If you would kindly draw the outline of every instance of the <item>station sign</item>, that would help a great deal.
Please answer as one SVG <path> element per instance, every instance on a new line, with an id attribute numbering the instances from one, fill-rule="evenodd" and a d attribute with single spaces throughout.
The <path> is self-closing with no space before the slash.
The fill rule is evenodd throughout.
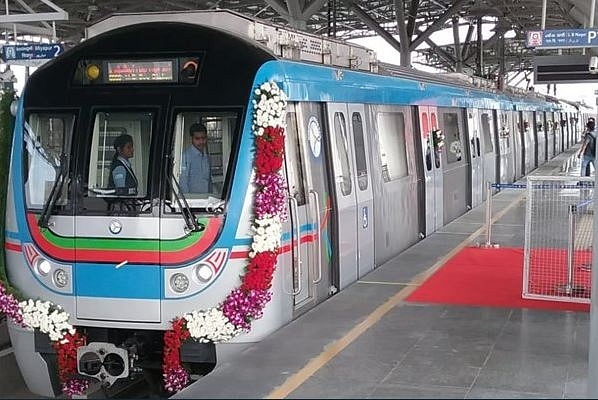
<path id="1" fill-rule="evenodd" d="M 551 30 L 541 30 L 527 31 L 526 47 L 530 48 L 543 49 L 566 48 L 575 48 L 598 47 L 598 29 L 553 29 Z"/>
<path id="2" fill-rule="evenodd" d="M 58 43 L 48 43 L 50 44 L 6 45 L 2 46 L 1 59 L 7 64 L 29 66 L 39 66 L 47 61 L 56 57 L 64 51 L 63 45 Z"/>

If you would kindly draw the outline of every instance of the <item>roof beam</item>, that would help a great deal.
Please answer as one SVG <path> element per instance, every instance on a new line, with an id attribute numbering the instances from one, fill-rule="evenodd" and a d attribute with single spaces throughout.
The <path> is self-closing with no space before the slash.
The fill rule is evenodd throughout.
<path id="1" fill-rule="evenodd" d="M 458 11 L 460 11 L 463 5 L 471 0 L 458 0 L 450 7 L 437 19 L 422 33 L 410 44 L 410 50 L 413 51 L 423 42 L 434 32 L 440 29 L 448 19 L 452 17 Z"/>
<path id="2" fill-rule="evenodd" d="M 351 11 L 359 18 L 364 22 L 364 24 L 374 31 L 390 44 L 394 49 L 401 53 L 401 46 L 399 42 L 387 31 L 383 28 L 372 18 L 356 4 L 355 4 L 353 0 L 340 0 L 345 4 L 347 8 Z"/>
<path id="3" fill-rule="evenodd" d="M 39 0 L 54 10 L 54 12 L 36 13 L 35 12 L 27 14 L 8 14 L 0 15 L 0 23 L 9 23 L 30 22 L 34 22 L 64 20 L 69 20 L 68 13 L 50 1 L 48 0 Z"/>

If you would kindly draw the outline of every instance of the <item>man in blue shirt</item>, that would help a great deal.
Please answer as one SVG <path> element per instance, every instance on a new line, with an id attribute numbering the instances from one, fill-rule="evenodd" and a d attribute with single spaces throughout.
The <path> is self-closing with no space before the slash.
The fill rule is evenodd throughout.
<path id="1" fill-rule="evenodd" d="M 183 193 L 211 193 L 212 189 L 212 183 L 210 167 L 210 159 L 207 147 L 207 131 L 205 126 L 199 123 L 195 123 L 190 126 L 189 132 L 191 139 L 191 145 L 183 152 L 181 168 L 180 185 Z"/>

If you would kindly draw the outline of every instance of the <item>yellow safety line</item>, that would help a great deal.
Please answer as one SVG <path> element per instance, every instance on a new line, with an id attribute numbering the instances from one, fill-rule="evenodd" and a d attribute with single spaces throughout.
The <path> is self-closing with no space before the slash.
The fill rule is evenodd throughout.
<path id="1" fill-rule="evenodd" d="M 480 235 L 486 227 L 482 226 L 428 269 L 419 274 L 405 287 L 367 316 L 367 318 L 350 330 L 346 335 L 327 346 L 325 350 L 311 360 L 299 371 L 287 378 L 285 382 L 276 388 L 265 397 L 265 399 L 281 399 L 286 397 L 295 390 L 328 362 L 331 360 L 368 329 L 376 323 L 388 312 L 398 305 L 426 280 L 475 237 Z M 504 209 L 496 214 L 491 220 L 491 224 L 500 218 L 522 200 L 525 195 L 525 191 Z"/>

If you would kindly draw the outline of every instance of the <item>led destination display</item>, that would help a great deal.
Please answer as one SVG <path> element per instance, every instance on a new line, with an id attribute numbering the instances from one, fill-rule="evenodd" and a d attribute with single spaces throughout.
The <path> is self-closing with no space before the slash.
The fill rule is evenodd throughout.
<path id="1" fill-rule="evenodd" d="M 133 82 L 150 82 L 154 81 L 171 82 L 175 79 L 173 73 L 174 68 L 173 61 L 120 61 L 116 62 L 107 62 L 108 82 L 112 83 Z"/>

